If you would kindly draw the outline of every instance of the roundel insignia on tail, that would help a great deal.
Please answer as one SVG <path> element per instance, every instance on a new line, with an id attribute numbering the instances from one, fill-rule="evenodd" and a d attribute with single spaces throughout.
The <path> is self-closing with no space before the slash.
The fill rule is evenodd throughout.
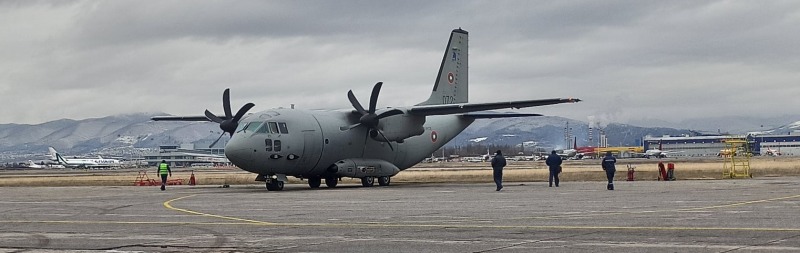
<path id="1" fill-rule="evenodd" d="M 452 72 L 449 72 L 447 76 L 448 82 L 451 84 L 455 83 L 454 82 L 454 76 Z"/>
<path id="2" fill-rule="evenodd" d="M 432 131 L 431 134 L 431 140 L 433 143 L 437 142 L 438 138 L 438 133 L 436 131 Z"/>

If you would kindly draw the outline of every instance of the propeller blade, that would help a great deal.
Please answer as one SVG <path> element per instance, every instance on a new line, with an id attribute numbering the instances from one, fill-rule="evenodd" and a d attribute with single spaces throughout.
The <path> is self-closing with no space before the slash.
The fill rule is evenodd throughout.
<path id="1" fill-rule="evenodd" d="M 231 119 L 232 117 L 231 109 L 230 104 L 230 93 L 229 88 L 227 88 L 224 90 L 223 97 L 223 104 L 225 115 L 227 119 Z"/>
<path id="2" fill-rule="evenodd" d="M 394 151 L 393 147 L 392 147 L 391 143 L 388 139 L 382 132 L 382 131 L 376 129 L 375 131 L 384 139 L 389 146 L 392 151 Z"/>
<path id="3" fill-rule="evenodd" d="M 404 114 L 405 113 L 401 110 L 397 109 L 390 109 L 392 110 L 384 111 L 378 114 L 376 118 L 379 119 L 391 116 L 402 114 Z"/>
<path id="4" fill-rule="evenodd" d="M 236 115 L 233 117 L 233 121 L 238 123 L 238 122 L 244 115 L 248 111 L 253 107 L 254 107 L 254 104 L 252 103 L 248 103 L 246 104 L 240 108 Z"/>
<path id="5" fill-rule="evenodd" d="M 373 88 L 370 99 L 369 109 L 368 113 L 375 113 L 378 96 L 380 92 L 382 86 L 382 82 L 377 82 Z"/>
<path id="6" fill-rule="evenodd" d="M 225 133 L 224 131 L 214 142 L 211 142 L 213 143 L 209 145 L 209 148 L 212 148 L 221 138 Z"/>
<path id="7" fill-rule="evenodd" d="M 353 93 L 351 89 L 349 92 L 348 90 L 348 98 L 351 103 L 356 110 L 363 115 L 363 114 L 367 114 L 363 107 L 356 98 Z"/>
<path id="8" fill-rule="evenodd" d="M 205 116 L 211 121 L 217 123 L 221 123 L 223 120 L 212 113 L 208 110 L 205 111 Z"/>

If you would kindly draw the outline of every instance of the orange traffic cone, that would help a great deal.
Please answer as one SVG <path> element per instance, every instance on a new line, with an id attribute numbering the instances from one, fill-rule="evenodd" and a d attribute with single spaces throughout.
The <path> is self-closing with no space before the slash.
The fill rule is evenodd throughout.
<path id="1" fill-rule="evenodd" d="M 196 185 L 196 181 L 195 176 L 193 172 L 194 171 L 192 171 L 189 181 L 189 185 L 193 186 Z"/>

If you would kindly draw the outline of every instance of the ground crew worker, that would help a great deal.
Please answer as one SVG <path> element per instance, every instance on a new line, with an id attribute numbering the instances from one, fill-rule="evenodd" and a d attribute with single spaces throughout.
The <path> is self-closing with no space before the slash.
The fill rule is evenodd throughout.
<path id="1" fill-rule="evenodd" d="M 549 187 L 553 186 L 554 179 L 555 181 L 555 186 L 558 187 L 559 185 L 559 178 L 558 176 L 561 171 L 561 167 L 562 161 L 561 157 L 557 154 L 555 150 L 553 150 L 546 160 L 546 165 L 548 165 L 549 169 Z"/>
<path id="2" fill-rule="evenodd" d="M 171 178 L 171 170 L 169 164 L 164 160 L 162 160 L 158 167 L 158 173 L 160 174 L 162 182 L 161 186 L 161 190 L 164 191 L 165 189 L 167 178 L 169 175 Z"/>
<path id="3" fill-rule="evenodd" d="M 614 190 L 613 180 L 616 169 L 615 168 L 616 159 L 611 155 L 613 154 L 609 151 L 608 151 L 602 161 L 602 167 L 603 169 L 606 173 L 608 181 L 607 189 L 610 190 Z"/>
<path id="4" fill-rule="evenodd" d="M 502 173 L 503 167 L 507 166 L 506 165 L 506 161 L 502 154 L 500 150 L 497 150 L 495 156 L 492 158 L 491 163 L 493 170 L 493 174 L 494 180 L 497 186 L 496 191 L 500 191 L 503 188 L 502 183 Z"/>

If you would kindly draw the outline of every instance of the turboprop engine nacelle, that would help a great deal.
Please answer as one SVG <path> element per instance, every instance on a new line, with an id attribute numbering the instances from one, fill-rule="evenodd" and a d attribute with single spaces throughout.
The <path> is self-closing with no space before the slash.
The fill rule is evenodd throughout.
<path id="1" fill-rule="evenodd" d="M 425 116 L 416 116 L 405 114 L 402 115 L 388 117 L 380 120 L 379 128 L 389 141 L 401 142 L 407 138 L 420 135 L 424 133 Z M 385 142 L 384 139 L 376 134 L 371 134 L 371 138 L 377 141 Z"/>
<path id="2" fill-rule="evenodd" d="M 387 161 L 375 159 L 370 159 L 354 158 L 352 159 L 345 159 L 336 162 L 332 168 L 335 175 L 342 177 L 350 177 L 359 178 L 371 176 L 372 177 L 393 176 L 400 172 L 399 168 L 393 164 Z"/>

